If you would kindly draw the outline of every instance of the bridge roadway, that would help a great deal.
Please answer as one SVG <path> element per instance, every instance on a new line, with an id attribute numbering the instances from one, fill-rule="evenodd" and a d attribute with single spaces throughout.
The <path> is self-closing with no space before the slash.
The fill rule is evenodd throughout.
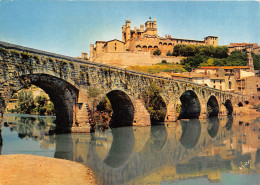
<path id="1" fill-rule="evenodd" d="M 178 119 L 188 119 L 217 116 L 220 114 L 226 114 L 230 115 L 236 111 L 237 104 L 240 102 L 250 101 L 248 97 L 241 94 L 228 92 L 215 89 L 190 82 L 172 79 L 125 69 L 75 58 L 29 48 L 8 43 L 0 42 L 0 90 L 2 109 L 0 113 L 4 111 L 4 108 L 11 98 L 13 93 L 30 84 L 36 85 L 44 90 L 49 96 L 55 107 L 57 131 L 74 132 L 90 132 L 92 120 L 91 113 L 93 108 L 103 97 L 107 96 L 112 106 L 113 112 L 112 118 L 110 122 L 110 127 L 116 127 L 134 125 L 149 125 L 154 123 L 156 119 L 153 114 L 146 109 L 147 105 L 143 93 L 153 85 L 160 87 L 162 91 L 159 95 L 162 115 L 159 121 L 175 121 Z M 88 92 L 95 91 L 96 88 L 101 93 L 94 97 L 89 96 Z M 180 113 L 175 110 L 181 107 Z"/>

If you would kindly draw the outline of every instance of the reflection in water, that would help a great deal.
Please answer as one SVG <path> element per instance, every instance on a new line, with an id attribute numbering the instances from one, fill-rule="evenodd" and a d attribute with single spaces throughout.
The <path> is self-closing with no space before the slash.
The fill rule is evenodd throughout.
<path id="1" fill-rule="evenodd" d="M 182 129 L 182 134 L 180 140 L 181 145 L 188 149 L 195 147 L 199 139 L 201 132 L 201 125 L 199 120 L 197 119 L 192 119 L 188 121 L 184 121 L 182 120 L 180 121 Z"/>
<path id="2" fill-rule="evenodd" d="M 214 118 L 201 121 L 197 119 L 186 121 L 182 120 L 172 124 L 168 127 L 160 125 L 149 127 L 134 127 L 114 128 L 110 130 L 88 134 L 78 134 L 80 133 L 54 135 L 51 140 L 46 127 L 52 127 L 47 125 L 45 120 L 41 121 L 37 118 L 33 119 L 29 118 L 21 118 L 13 116 L 12 121 L 4 120 L 6 123 L 4 129 L 9 128 L 13 130 L 12 133 L 19 132 L 20 137 L 25 138 L 37 138 L 36 141 L 41 143 L 44 141 L 50 145 L 55 144 L 55 157 L 60 158 L 77 161 L 91 168 L 96 175 L 96 179 L 99 184 L 158 184 L 165 182 L 177 183 L 182 179 L 191 179 L 195 178 L 199 179 L 208 178 L 209 182 L 215 182 L 224 181 L 223 184 L 230 184 L 224 177 L 226 173 L 251 174 L 250 176 L 241 176 L 246 179 L 256 176 L 260 169 L 259 134 L 259 122 L 255 123 L 249 121 L 249 126 L 239 125 L 239 119 L 230 117 Z M 5 132 L 3 132 L 4 145 L 9 145 L 5 140 Z M 49 137 L 48 141 L 43 138 Z M 2 152 L 7 153 L 4 148 Z"/>
<path id="3" fill-rule="evenodd" d="M 2 138 L 2 129 L 0 127 L 0 156 L 2 152 L 2 143 L 3 145 Z M 1 122 L 0 125 L 1 127 Z"/>
<path id="4" fill-rule="evenodd" d="M 146 142 L 144 147 L 142 151 L 143 152 L 148 155 L 158 153 L 164 146 L 166 142 L 167 138 L 167 131 L 165 126 L 163 125 L 155 125 L 151 127 L 150 128 L 150 137 L 148 141 Z"/>
<path id="5" fill-rule="evenodd" d="M 133 131 L 133 127 L 121 127 L 117 128 L 113 128 L 112 130 L 113 140 L 112 145 L 107 156 L 104 161 L 108 166 L 115 168 L 120 166 L 129 158 L 132 153 L 132 152 L 134 145 L 134 140 L 135 142 Z"/>
<path id="6" fill-rule="evenodd" d="M 56 117 L 34 116 L 27 115 L 21 114 L 5 114 L 2 123 L 2 133 L 3 141 L 2 150 L 2 154 L 6 154 L 19 153 L 27 154 L 27 153 L 31 154 L 47 156 L 52 156 L 51 151 L 55 146 L 54 135 L 49 134 L 55 129 L 55 125 L 53 123 Z M 35 150 L 35 146 L 41 147 L 36 149 Z M 35 141 L 37 141 L 40 145 L 36 144 Z"/>
<path id="7" fill-rule="evenodd" d="M 228 116 L 227 119 L 227 121 L 225 126 L 227 130 L 231 130 L 233 122 L 233 117 L 232 116 Z"/>
<path id="8" fill-rule="evenodd" d="M 210 136 L 213 138 L 217 136 L 219 128 L 219 122 L 220 122 L 218 117 L 210 117 L 212 118 L 208 118 L 207 123 L 208 121 L 208 125 L 207 130 Z"/>

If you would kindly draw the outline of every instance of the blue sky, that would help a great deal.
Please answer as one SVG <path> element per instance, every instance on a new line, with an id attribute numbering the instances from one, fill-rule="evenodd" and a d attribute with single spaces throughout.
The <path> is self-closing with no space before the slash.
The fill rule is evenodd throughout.
<path id="1" fill-rule="evenodd" d="M 219 37 L 219 45 L 226 45 L 232 42 L 248 42 L 260 44 L 260 1 L 254 1 L 180 1 L 83 1 L 39 0 L 35 1 L 31 0 L 0 0 L 0 40 L 3 41 L 34 48 L 71 56 L 80 56 L 81 52 L 89 51 L 89 45 L 97 40 L 108 40 L 117 39 L 121 40 L 121 28 L 127 19 L 132 20 L 132 29 L 136 26 L 138 27 L 146 22 L 151 17 L 157 19 L 158 35 L 163 36 L 169 34 L 173 37 L 178 38 L 202 40 L 207 36 L 212 35 Z"/>

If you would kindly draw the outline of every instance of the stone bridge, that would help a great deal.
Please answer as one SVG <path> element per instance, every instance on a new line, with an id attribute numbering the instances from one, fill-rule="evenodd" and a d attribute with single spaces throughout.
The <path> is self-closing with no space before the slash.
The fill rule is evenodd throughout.
<path id="1" fill-rule="evenodd" d="M 243 103 L 250 100 L 247 97 L 242 95 L 215 89 L 193 83 L 147 74 L 107 65 L 56 54 L 2 42 L 0 42 L 0 101 L 2 110 L 0 112 L 3 113 L 4 108 L 11 98 L 13 94 L 25 86 L 32 84 L 37 86 L 44 90 L 49 96 L 54 105 L 56 114 L 56 123 L 57 131 L 80 132 L 87 132 L 90 130 L 91 114 L 97 103 L 103 97 L 107 96 L 112 106 L 113 112 L 112 118 L 110 122 L 110 126 L 114 127 L 134 125 L 149 125 L 155 121 L 152 112 L 147 110 L 143 94 L 152 84 L 161 89 L 159 94 L 160 102 L 163 115 L 161 121 L 176 121 L 176 119 L 186 119 L 217 116 L 220 114 L 226 114 L 230 115 L 234 113 L 239 102 Z M 95 96 L 89 95 L 97 88 L 100 93 Z"/>

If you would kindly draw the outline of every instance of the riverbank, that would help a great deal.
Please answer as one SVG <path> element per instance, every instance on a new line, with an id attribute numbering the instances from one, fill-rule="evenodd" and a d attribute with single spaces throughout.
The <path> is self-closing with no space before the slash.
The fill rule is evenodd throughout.
<path id="1" fill-rule="evenodd" d="M 96 184 L 94 174 L 90 169 L 83 165 L 76 162 L 60 159 L 30 155 L 24 155 L 19 154 L 15 155 L 0 155 L 0 185 L 12 185 L 16 184 L 23 185 L 31 185 L 35 184 L 40 185 L 69 185 L 73 184 L 82 185 L 92 185 Z"/>
<path id="2" fill-rule="evenodd" d="M 236 115 L 246 116 L 250 116 L 251 118 L 254 117 L 260 117 L 260 111 L 259 113 L 256 109 L 255 110 L 253 105 L 245 105 L 242 107 L 237 107 L 236 111 Z"/>

